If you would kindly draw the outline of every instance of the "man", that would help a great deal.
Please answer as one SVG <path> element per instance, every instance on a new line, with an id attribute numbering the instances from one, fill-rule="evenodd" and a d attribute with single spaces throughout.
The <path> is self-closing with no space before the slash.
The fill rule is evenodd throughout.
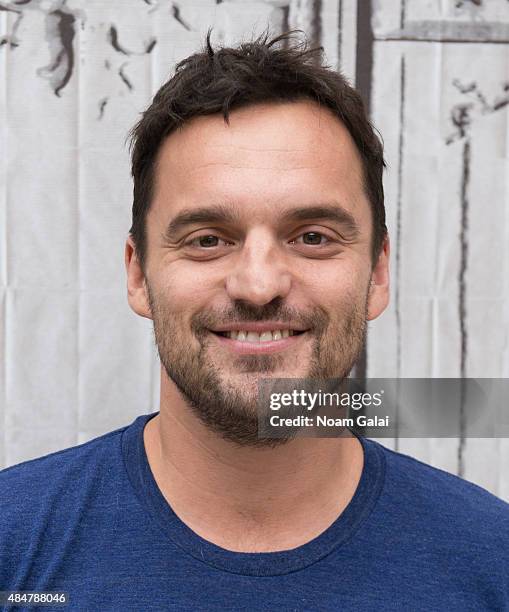
<path id="1" fill-rule="evenodd" d="M 163 85 L 133 131 L 134 220 L 125 248 L 129 305 L 137 314 L 152 319 L 161 363 L 160 411 L 138 417 L 133 424 L 76 447 L 6 469 L 0 476 L 3 500 L 0 527 L 0 588 L 6 590 L 67 592 L 72 610 L 509 610 L 509 505 L 474 485 L 357 436 L 268 438 L 258 435 L 258 381 L 289 378 L 344 379 L 359 358 L 368 322 L 383 313 L 389 298 L 389 241 L 386 233 L 382 183 L 383 158 L 381 145 L 367 119 L 359 96 L 340 75 L 316 63 L 314 54 L 285 36 L 269 41 L 266 35 L 236 48 L 207 49 L 180 62 L 173 78 Z"/>

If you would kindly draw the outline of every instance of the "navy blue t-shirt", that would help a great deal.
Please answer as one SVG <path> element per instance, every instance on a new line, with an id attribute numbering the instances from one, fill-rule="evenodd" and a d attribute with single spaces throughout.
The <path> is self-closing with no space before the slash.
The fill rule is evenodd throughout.
<path id="1" fill-rule="evenodd" d="M 65 591 L 70 596 L 67 609 L 98 611 L 242 611 L 429 611 L 509 610 L 509 505 L 477 486 L 363 438 L 364 466 L 356 493 L 340 517 L 316 539 L 292 550 L 267 553 L 239 553 L 226 550 L 199 537 L 177 517 L 158 489 L 147 460 L 143 440 L 143 427 L 155 413 L 139 417 L 130 425 L 78 446 L 8 468 L 0 472 L 0 590 Z"/>

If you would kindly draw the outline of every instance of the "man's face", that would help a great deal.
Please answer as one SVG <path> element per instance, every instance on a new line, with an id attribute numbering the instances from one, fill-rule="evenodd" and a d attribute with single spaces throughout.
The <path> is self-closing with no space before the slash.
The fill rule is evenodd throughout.
<path id="1" fill-rule="evenodd" d="M 158 156 L 154 197 L 147 218 L 148 253 L 145 279 L 148 305 L 162 366 L 195 414 L 211 429 L 240 444 L 258 444 L 256 416 L 259 378 L 341 378 L 349 374 L 362 348 L 367 320 L 381 313 L 379 304 L 370 307 L 372 218 L 369 203 L 363 191 L 361 159 L 347 129 L 328 111 L 310 102 L 250 106 L 231 113 L 229 127 L 219 115 L 196 118 L 165 140 Z"/>

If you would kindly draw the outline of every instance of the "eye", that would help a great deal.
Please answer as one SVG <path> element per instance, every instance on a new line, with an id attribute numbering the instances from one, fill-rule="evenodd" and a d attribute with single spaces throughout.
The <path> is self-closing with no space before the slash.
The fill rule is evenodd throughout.
<path id="1" fill-rule="evenodd" d="M 319 232 L 311 231 L 302 234 L 295 239 L 290 242 L 294 243 L 298 241 L 302 244 L 313 246 L 322 246 L 326 244 L 331 241 L 327 236 Z M 299 238 L 302 238 L 302 242 L 300 242 Z"/>
<path id="2" fill-rule="evenodd" d="M 206 236 L 202 236 L 195 239 L 201 247 L 213 247 L 218 245 L 219 240 L 217 236 L 212 235 L 208 235 Z"/>
<path id="3" fill-rule="evenodd" d="M 222 242 L 226 245 L 233 244 L 221 239 L 218 236 L 210 234 L 206 234 L 208 235 L 203 235 L 192 238 L 184 243 L 184 246 L 199 247 L 197 248 L 208 249 L 220 246 Z"/>

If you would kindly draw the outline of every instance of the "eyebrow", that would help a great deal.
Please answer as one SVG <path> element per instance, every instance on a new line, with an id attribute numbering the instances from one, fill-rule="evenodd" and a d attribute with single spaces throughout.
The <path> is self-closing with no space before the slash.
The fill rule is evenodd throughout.
<path id="1" fill-rule="evenodd" d="M 163 235 L 166 240 L 173 242 L 176 240 L 178 233 L 190 225 L 206 223 L 227 223 L 232 224 L 240 220 L 240 215 L 238 209 L 229 207 L 222 205 L 217 205 L 209 207 L 204 207 L 193 209 L 185 209 L 176 215 L 168 225 Z"/>
<path id="2" fill-rule="evenodd" d="M 176 215 L 168 225 L 162 237 L 171 242 L 175 242 L 179 232 L 191 225 L 208 223 L 231 224 L 238 223 L 241 217 L 239 209 L 223 205 L 214 206 L 191 209 L 185 209 Z M 339 204 L 321 204 L 310 206 L 302 206 L 284 210 L 279 217 L 279 221 L 287 223 L 298 221 L 321 220 L 327 220 L 332 221 L 342 226 L 351 239 L 355 239 L 360 234 L 360 229 L 353 215 Z"/>
<path id="3" fill-rule="evenodd" d="M 300 221 L 308 221 L 314 219 L 332 221 L 342 226 L 347 234 L 353 239 L 359 235 L 360 229 L 353 215 L 343 207 L 337 204 L 324 204 L 305 207 L 299 207 L 284 211 L 280 219 L 285 222 Z"/>

